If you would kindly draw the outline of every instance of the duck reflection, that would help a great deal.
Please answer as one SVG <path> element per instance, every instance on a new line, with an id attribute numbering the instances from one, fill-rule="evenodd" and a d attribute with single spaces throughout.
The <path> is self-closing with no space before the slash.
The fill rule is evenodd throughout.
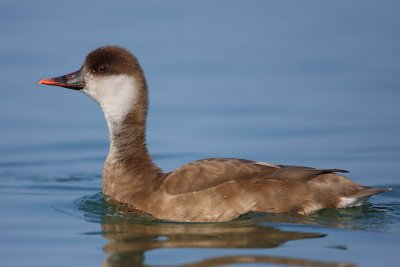
<path id="1" fill-rule="evenodd" d="M 279 247 L 287 241 L 304 239 L 321 238 L 325 236 L 324 234 L 289 231 L 284 231 L 264 224 L 266 217 L 257 218 L 253 215 L 228 223 L 203 224 L 187 223 L 171 223 L 154 220 L 122 209 L 106 202 L 100 193 L 82 198 L 75 202 L 76 207 L 82 212 L 85 219 L 92 222 L 101 223 L 102 235 L 107 241 L 103 248 L 107 255 L 103 263 L 104 267 L 114 267 L 137 266 L 154 267 L 145 262 L 145 253 L 156 249 L 175 248 L 188 248 L 253 249 L 267 249 Z M 189 267 L 206 266 L 204 267 L 227 266 L 250 263 L 297 266 L 354 266 L 350 264 L 284 257 L 271 256 L 258 253 L 254 255 L 228 255 L 221 249 L 221 256 L 215 257 L 206 257 L 199 261 L 180 265 L 172 265 L 164 264 L 160 266 Z"/>
<path id="2" fill-rule="evenodd" d="M 312 238 L 319 238 L 325 236 L 320 234 L 299 232 L 283 231 L 270 227 L 263 226 L 248 222 L 236 222 L 221 224 L 185 224 L 163 223 L 138 224 L 128 223 L 108 223 L 105 221 L 102 225 L 103 236 L 109 241 L 104 247 L 104 250 L 108 255 L 104 262 L 104 266 L 120 267 L 127 266 L 153 266 L 144 264 L 144 253 L 153 249 L 166 248 L 271 248 L 278 247 L 288 241 L 293 240 Z M 254 255 L 236 256 L 211 257 L 198 262 L 181 265 L 172 265 L 181 267 L 198 266 L 223 266 L 242 263 L 265 263 L 282 264 L 298 266 L 353 266 L 340 263 L 335 263 L 298 259 L 292 258 Z"/>
<path id="3" fill-rule="evenodd" d="M 271 227 L 260 226 L 240 223 L 218 224 L 207 224 L 203 225 L 199 224 L 154 224 L 150 225 L 130 224 L 105 224 L 102 225 L 103 235 L 110 242 L 104 247 L 107 252 L 126 250 L 134 251 L 147 250 L 158 248 L 186 248 L 190 247 L 195 248 L 272 248 L 277 247 L 290 240 L 322 237 L 325 235 L 311 233 L 289 232 L 281 231 Z"/>

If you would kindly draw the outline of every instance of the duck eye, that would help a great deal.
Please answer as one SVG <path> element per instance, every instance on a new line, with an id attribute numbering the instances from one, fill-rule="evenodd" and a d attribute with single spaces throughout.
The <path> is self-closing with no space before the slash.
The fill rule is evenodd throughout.
<path id="1" fill-rule="evenodd" d="M 103 73 L 108 71 L 109 68 L 107 64 L 102 64 L 98 66 L 97 67 L 96 71 Z"/>

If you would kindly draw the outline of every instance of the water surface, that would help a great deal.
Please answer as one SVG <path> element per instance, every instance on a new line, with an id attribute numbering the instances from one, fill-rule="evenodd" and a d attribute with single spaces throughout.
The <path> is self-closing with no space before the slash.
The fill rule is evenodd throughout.
<path id="1" fill-rule="evenodd" d="M 0 266 L 282 266 L 399 266 L 400 206 L 399 163 L 400 67 L 399 4 L 395 1 L 337 1 L 330 3 L 307 1 L 296 3 L 289 1 L 181 1 L 114 2 L 42 1 L 4 1 L 0 3 L 1 36 L 0 53 L 0 215 Z M 149 147 L 157 164 L 167 171 L 196 159 L 212 157 L 235 157 L 286 164 L 351 170 L 349 177 L 365 185 L 392 188 L 390 192 L 373 197 L 368 205 L 342 210 L 325 210 L 308 217 L 260 214 L 250 214 L 233 222 L 217 224 L 188 224 L 165 222 L 139 216 L 107 202 L 100 192 L 101 170 L 108 147 L 106 124 L 98 106 L 79 92 L 35 85 L 40 78 L 64 74 L 78 69 L 85 55 L 94 48 L 106 44 L 117 44 L 132 50 L 140 60 L 150 87 L 150 108 L 147 134 Z"/>

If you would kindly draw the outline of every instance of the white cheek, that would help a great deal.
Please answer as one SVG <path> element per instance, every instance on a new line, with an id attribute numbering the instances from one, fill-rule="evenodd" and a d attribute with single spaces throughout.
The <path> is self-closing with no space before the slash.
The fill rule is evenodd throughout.
<path id="1" fill-rule="evenodd" d="M 113 124 L 121 122 L 132 109 L 135 103 L 137 94 L 137 88 L 135 79 L 131 76 L 123 74 L 118 75 L 113 75 L 101 77 L 95 77 L 92 75 L 87 75 L 85 78 L 86 86 L 83 90 L 83 92 L 95 100 L 102 108 L 108 123 Z"/>

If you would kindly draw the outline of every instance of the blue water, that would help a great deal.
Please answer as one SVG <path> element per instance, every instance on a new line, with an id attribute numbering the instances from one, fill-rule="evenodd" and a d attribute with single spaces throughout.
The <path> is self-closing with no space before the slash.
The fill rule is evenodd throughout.
<path id="1" fill-rule="evenodd" d="M 0 7 L 0 266 L 277 266 L 283 264 L 298 266 L 400 266 L 400 221 L 400 123 L 400 30 L 399 1 L 196 1 L 57 1 L 3 1 Z M 117 44 L 132 50 L 140 60 L 150 87 L 150 108 L 148 124 L 148 144 L 157 164 L 167 171 L 193 160 L 210 157 L 237 157 L 277 163 L 351 170 L 349 177 L 365 185 L 391 187 L 393 191 L 373 197 L 369 205 L 343 210 L 326 210 L 308 217 L 295 217 L 279 215 L 253 214 L 230 223 L 214 224 L 177 224 L 144 218 L 107 203 L 100 192 L 101 170 L 108 147 L 106 123 L 98 106 L 79 92 L 36 85 L 40 78 L 59 75 L 78 70 L 87 52 L 106 44 Z"/>

